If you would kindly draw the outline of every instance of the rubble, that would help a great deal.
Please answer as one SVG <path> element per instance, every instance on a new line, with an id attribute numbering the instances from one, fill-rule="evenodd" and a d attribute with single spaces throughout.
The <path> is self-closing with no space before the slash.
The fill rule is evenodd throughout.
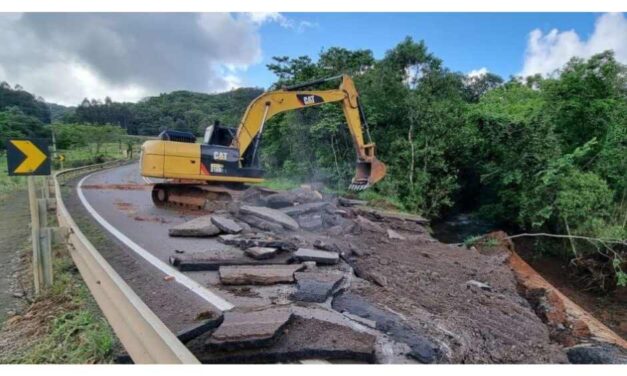
<path id="1" fill-rule="evenodd" d="M 420 331 L 408 325 L 402 318 L 391 312 L 385 311 L 372 305 L 362 297 L 351 293 L 342 293 L 335 297 L 332 302 L 332 307 L 339 312 L 345 312 L 376 322 L 375 327 L 388 335 L 395 340 L 407 344 L 411 349 L 408 355 L 423 363 L 434 363 L 442 360 L 442 353 L 440 349 Z"/>
<path id="2" fill-rule="evenodd" d="M 355 225 L 351 231 L 355 234 L 359 234 L 363 232 L 385 233 L 385 230 L 379 225 L 362 216 L 358 215 L 355 220 Z"/>
<path id="3" fill-rule="evenodd" d="M 283 308 L 268 308 L 263 310 L 243 311 L 228 311 L 224 313 L 224 319 L 222 323 L 218 328 L 205 343 L 208 348 L 212 350 L 231 350 L 269 346 L 280 335 L 284 328 L 292 318 L 292 313 L 289 309 Z"/>
<path id="4" fill-rule="evenodd" d="M 391 229 L 389 229 L 388 228 L 387 233 L 388 238 L 398 240 L 406 240 L 406 237 L 405 237 L 401 235 L 397 232 Z"/>
<path id="5" fill-rule="evenodd" d="M 197 350 L 197 346 L 202 346 L 201 337 L 187 345 L 195 354 L 199 354 L 198 358 L 203 363 L 219 364 L 268 363 L 294 362 L 304 359 L 319 359 L 371 363 L 375 362 L 375 351 L 376 337 L 371 334 L 357 331 L 349 327 L 312 318 L 306 318 L 295 315 L 284 328 L 281 335 L 277 336 L 272 344 L 258 348 L 251 348 L 238 351 L 215 349 L 208 351 Z"/>
<path id="6" fill-rule="evenodd" d="M 301 187 L 291 190 L 272 194 L 266 197 L 266 206 L 273 208 L 282 208 L 298 204 L 308 203 L 320 201 L 323 199 L 322 195 L 318 192 L 310 188 Z"/>
<path id="7" fill-rule="evenodd" d="M 320 230 L 323 226 L 323 221 L 322 216 L 318 214 L 308 215 L 298 217 L 298 222 L 299 226 L 305 230 L 312 231 Z"/>
<path id="8" fill-rule="evenodd" d="M 325 201 L 320 202 L 315 202 L 303 204 L 281 208 L 280 211 L 292 217 L 296 217 L 312 212 L 318 212 L 322 210 L 330 205 L 330 203 Z"/>
<path id="9" fill-rule="evenodd" d="M 222 243 L 238 247 L 243 250 L 252 247 L 264 247 L 277 248 L 282 251 L 291 252 L 295 251 L 298 248 L 295 242 L 288 240 L 277 238 L 273 238 L 266 236 L 250 235 L 252 236 L 221 236 L 218 238 Z"/>
<path id="10" fill-rule="evenodd" d="M 278 255 L 272 259 L 264 260 L 258 260 L 248 257 L 243 257 L 221 258 L 216 257 L 191 255 L 187 256 L 177 255 L 168 257 L 170 264 L 182 271 L 216 271 L 222 266 L 241 266 L 264 265 L 286 265 L 292 256 L 286 254 L 284 255 Z"/>
<path id="11" fill-rule="evenodd" d="M 217 327 L 222 323 L 224 318 L 222 314 L 213 314 L 212 317 L 201 320 L 200 322 L 182 330 L 177 333 L 177 337 L 181 342 L 186 343 L 203 334 L 208 332 L 213 329 Z"/>
<path id="12" fill-rule="evenodd" d="M 587 343 L 571 347 L 566 350 L 569 361 L 574 364 L 627 364 L 627 350 L 615 345 L 607 343 Z"/>
<path id="13" fill-rule="evenodd" d="M 250 247 L 245 250 L 246 255 L 257 260 L 269 259 L 273 257 L 277 254 L 278 250 L 277 248 L 267 247 Z"/>
<path id="14" fill-rule="evenodd" d="M 219 269 L 219 275 L 221 283 L 225 285 L 266 285 L 280 283 L 294 283 L 294 273 L 306 267 L 301 264 L 293 264 L 291 265 L 266 265 L 244 266 L 221 266 Z"/>
<path id="15" fill-rule="evenodd" d="M 431 237 L 425 225 L 429 222 L 420 216 L 368 208 L 359 200 L 326 200 L 316 191 L 303 187 L 287 192 L 267 192 L 251 195 L 246 204 L 237 203 L 228 208 L 236 220 L 220 215 L 214 215 L 211 222 L 222 234 L 217 238 L 220 242 L 240 248 L 244 253 L 234 250 L 236 257 L 220 258 L 174 255 L 170 262 L 182 270 L 218 270 L 222 289 L 247 301 L 252 299 L 276 306 L 293 304 L 295 312 L 330 310 L 329 305 L 344 316 L 331 311 L 335 317 L 331 322 L 317 320 L 314 314 L 282 321 L 264 322 L 257 328 L 245 318 L 258 312 L 234 312 L 239 318 L 227 324 L 228 318 L 214 334 L 204 333 L 202 341 L 211 351 L 199 358 L 204 362 L 272 362 L 315 357 L 340 359 L 344 356 L 374 361 L 374 337 L 360 337 L 354 350 L 342 336 L 336 344 L 324 336 L 336 336 L 336 332 L 319 332 L 312 329 L 312 340 L 306 336 L 312 323 L 321 326 L 335 325 L 333 330 L 351 337 L 356 334 L 344 326 L 330 323 L 354 321 L 361 330 L 380 333 L 386 341 L 392 340 L 394 356 L 425 363 L 500 363 L 565 362 L 567 353 L 572 362 L 609 362 L 610 351 L 604 348 L 563 343 L 559 347 L 552 330 L 559 329 L 563 310 L 547 309 L 551 295 L 544 292 L 535 300 L 532 291 L 520 292 L 503 255 L 468 250 L 440 243 Z M 576 323 L 559 330 L 581 333 Z M 258 288 L 250 285 L 291 284 L 297 285 Z M 577 338 L 591 338 L 588 331 Z M 340 256 L 347 263 L 339 263 Z"/>
<path id="16" fill-rule="evenodd" d="M 202 216 L 175 226 L 169 229 L 169 235 L 175 237 L 208 237 L 217 235 L 221 233 L 221 231 L 212 221 L 212 216 L 208 215 L 209 216 Z"/>
<path id="17" fill-rule="evenodd" d="M 239 233 L 243 230 L 242 226 L 237 223 L 231 219 L 223 216 L 212 215 L 211 218 L 212 223 L 222 231 L 228 234 L 235 234 Z"/>
<path id="18" fill-rule="evenodd" d="M 491 291 L 492 289 L 489 285 L 475 280 L 470 280 L 466 282 L 466 285 L 469 287 L 473 286 L 486 291 Z"/>
<path id="19" fill-rule="evenodd" d="M 245 205 L 240 206 L 240 213 L 255 216 L 267 221 L 276 223 L 287 229 L 293 230 L 297 230 L 299 226 L 297 222 L 289 216 L 278 210 L 273 209 L 266 207 L 255 206 Z"/>
<path id="20" fill-rule="evenodd" d="M 293 254 L 293 258 L 298 261 L 314 261 L 318 264 L 329 265 L 337 264 L 339 260 L 339 256 L 337 253 L 304 248 L 300 248 Z"/>
<path id="21" fill-rule="evenodd" d="M 294 300 L 306 302 L 316 302 L 321 303 L 326 301 L 331 295 L 332 291 L 338 287 L 343 279 L 343 275 L 335 273 L 309 272 L 297 272 L 294 276 L 296 280 L 298 289 L 292 296 Z"/>
<path id="22" fill-rule="evenodd" d="M 367 201 L 361 200 L 350 199 L 342 197 L 338 197 L 338 203 L 343 206 L 348 207 L 356 206 L 367 205 Z"/>
<path id="23" fill-rule="evenodd" d="M 284 229 L 282 225 L 251 215 L 240 215 L 239 219 L 245 223 L 260 230 L 273 232 L 276 233 L 283 233 Z"/>

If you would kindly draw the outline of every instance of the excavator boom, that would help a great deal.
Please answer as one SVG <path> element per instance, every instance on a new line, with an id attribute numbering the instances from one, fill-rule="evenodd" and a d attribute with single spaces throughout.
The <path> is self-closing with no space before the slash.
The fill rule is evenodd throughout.
<path id="1" fill-rule="evenodd" d="M 254 100 L 248 107 L 244 115 L 232 145 L 238 148 L 241 156 L 247 152 L 248 148 L 253 147 L 253 155 L 257 155 L 257 150 L 265 123 L 273 116 L 282 112 L 334 102 L 341 102 L 342 107 L 353 142 L 357 158 L 356 172 L 349 189 L 354 190 L 362 190 L 374 184 L 383 178 L 386 172 L 386 166 L 375 157 L 375 143 L 364 143 L 364 127 L 369 138 L 366 121 L 353 80 L 347 75 L 333 77 L 284 88 L 280 90 L 267 92 Z M 300 89 L 317 85 L 332 80 L 341 78 L 341 84 L 339 89 L 311 91 L 304 91 Z"/>

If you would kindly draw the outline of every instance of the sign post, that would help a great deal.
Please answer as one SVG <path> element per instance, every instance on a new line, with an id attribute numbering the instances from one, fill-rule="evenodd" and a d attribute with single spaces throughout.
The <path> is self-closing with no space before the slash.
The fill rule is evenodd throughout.
<path id="1" fill-rule="evenodd" d="M 31 231 L 33 258 L 33 270 L 35 294 L 39 294 L 41 289 L 52 285 L 52 263 L 50 241 L 50 232 L 47 226 L 47 205 L 40 205 L 37 195 L 35 176 L 41 175 L 45 176 L 50 175 L 51 169 L 50 159 L 47 142 L 43 140 L 29 139 L 10 139 L 7 143 L 8 176 L 27 176 L 28 191 L 31 222 Z M 47 182 L 44 182 L 44 196 L 47 190 Z"/>

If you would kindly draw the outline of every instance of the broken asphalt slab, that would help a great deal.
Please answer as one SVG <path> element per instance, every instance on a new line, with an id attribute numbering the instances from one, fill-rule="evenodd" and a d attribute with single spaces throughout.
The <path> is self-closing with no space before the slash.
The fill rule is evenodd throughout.
<path id="1" fill-rule="evenodd" d="M 274 222 L 289 230 L 296 230 L 300 228 L 297 222 L 289 216 L 278 210 L 265 207 L 245 205 L 242 205 L 239 210 L 242 214 L 255 216 L 267 221 Z"/>
<path id="2" fill-rule="evenodd" d="M 228 311 L 224 313 L 224 319 L 222 323 L 211 335 L 205 344 L 209 349 L 230 350 L 260 347 L 264 347 L 270 345 L 281 333 L 286 324 L 292 319 L 293 313 L 287 308 L 265 308 L 267 309 L 248 311 Z"/>
<path id="3" fill-rule="evenodd" d="M 243 250 L 252 247 L 264 247 L 277 248 L 282 251 L 291 252 L 296 251 L 298 247 L 293 241 L 288 240 L 263 237 L 250 236 L 228 235 L 219 235 L 218 240 L 225 244 L 235 246 Z"/>
<path id="4" fill-rule="evenodd" d="M 221 258 L 203 257 L 184 255 L 178 255 L 170 256 L 169 260 L 170 264 L 182 271 L 216 271 L 222 266 L 258 265 L 286 265 L 291 259 L 291 255 L 287 254 L 280 254 L 271 259 L 265 260 L 256 260 L 247 256 L 228 258 L 229 259 Z"/>
<path id="5" fill-rule="evenodd" d="M 203 334 L 208 332 L 213 329 L 219 326 L 223 321 L 223 314 L 216 314 L 212 317 L 204 320 L 202 320 L 195 324 L 182 330 L 177 333 L 177 337 L 181 342 L 186 343 Z"/>
<path id="6" fill-rule="evenodd" d="M 441 356 L 441 352 L 439 348 L 422 333 L 406 324 L 399 316 L 391 312 L 386 311 L 371 304 L 362 297 L 347 291 L 336 296 L 332 302 L 332 308 L 340 312 L 345 312 L 376 322 L 376 329 L 385 333 L 397 342 L 402 342 L 408 345 L 411 350 L 407 355 L 417 360 L 422 363 L 435 363 L 439 361 Z"/>
<path id="7" fill-rule="evenodd" d="M 568 359 L 572 364 L 627 364 L 627 350 L 619 346 L 608 343 L 587 343 L 568 348 L 566 351 Z"/>
<path id="8" fill-rule="evenodd" d="M 265 285 L 281 283 L 294 283 L 294 273 L 303 269 L 306 265 L 298 264 L 290 265 L 266 265 L 244 266 L 221 266 L 219 269 L 219 275 L 221 283 L 225 285 Z"/>
<path id="9" fill-rule="evenodd" d="M 250 257 L 257 260 L 269 259 L 274 257 L 277 253 L 279 249 L 272 247 L 250 247 L 245 250 L 245 254 Z"/>
<path id="10" fill-rule="evenodd" d="M 371 334 L 356 331 L 346 326 L 315 319 L 305 318 L 295 315 L 285 327 L 282 334 L 275 339 L 274 343 L 265 347 L 236 350 L 212 349 L 208 351 L 202 348 L 204 335 L 188 344 L 191 350 L 202 363 L 219 364 L 227 363 L 232 364 L 247 364 L 293 362 L 304 359 L 319 359 L 345 361 L 353 361 L 371 363 L 375 363 L 375 347 L 376 337 Z"/>
<path id="11" fill-rule="evenodd" d="M 343 275 L 336 273 L 308 272 L 298 272 L 294 274 L 294 276 L 297 283 L 297 291 L 292 296 L 293 299 L 297 301 L 308 302 L 314 302 L 321 303 L 326 301 L 330 297 L 332 293 L 340 284 L 343 279 Z"/>
<path id="12" fill-rule="evenodd" d="M 297 217 L 307 213 L 320 211 L 326 207 L 331 204 L 328 202 L 313 202 L 309 203 L 297 205 L 281 208 L 280 211 L 292 217 Z"/>
<path id="13" fill-rule="evenodd" d="M 212 223 L 222 231 L 228 234 L 235 234 L 239 233 L 243 230 L 242 226 L 237 223 L 231 219 L 223 216 L 213 215 L 211 218 Z"/>
<path id="14" fill-rule="evenodd" d="M 169 235 L 175 237 L 209 237 L 217 235 L 221 233 L 221 230 L 212 221 L 212 216 L 202 216 L 175 226 L 169 229 Z"/>
<path id="15" fill-rule="evenodd" d="M 323 199 L 322 195 L 318 192 L 309 188 L 300 187 L 288 191 L 280 192 L 269 195 L 265 198 L 267 206 L 273 208 L 281 208 L 301 204 L 319 201 Z"/>
<path id="16" fill-rule="evenodd" d="M 339 253 L 318 250 L 305 248 L 300 248 L 293 254 L 293 258 L 297 261 L 314 261 L 318 264 L 329 265 L 337 264 L 339 260 Z"/>

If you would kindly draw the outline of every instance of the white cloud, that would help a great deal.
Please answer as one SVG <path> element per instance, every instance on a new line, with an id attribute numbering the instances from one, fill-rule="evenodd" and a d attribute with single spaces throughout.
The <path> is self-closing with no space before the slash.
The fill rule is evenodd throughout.
<path id="1" fill-rule="evenodd" d="M 303 32 L 308 28 L 314 28 L 318 26 L 317 24 L 306 20 L 297 21 L 293 19 L 289 18 L 282 14 L 278 12 L 252 12 L 248 13 L 245 13 L 245 17 L 249 19 L 253 23 L 260 26 L 266 23 L 271 23 L 273 22 L 279 24 L 282 28 L 293 30 L 299 33 Z"/>
<path id="2" fill-rule="evenodd" d="M 525 57 L 524 65 L 520 75 L 527 76 L 539 73 L 543 75 L 550 75 L 560 68 L 573 57 L 586 58 L 609 49 L 614 50 L 617 60 L 623 63 L 627 63 L 627 20 L 622 13 L 608 13 L 600 16 L 596 21 L 593 33 L 587 40 L 582 40 L 574 30 L 562 31 L 555 29 L 545 34 L 538 28 L 530 32 Z"/>
<path id="3" fill-rule="evenodd" d="M 467 73 L 467 77 L 472 78 L 478 78 L 487 74 L 490 71 L 485 67 L 481 67 L 483 68 L 472 70 Z"/>
<path id="4" fill-rule="evenodd" d="M 0 14 L 0 80 L 23 86 L 27 90 L 52 102 L 76 106 L 84 98 L 101 98 L 109 96 L 118 101 L 136 101 L 145 96 L 178 89 L 212 92 L 234 88 L 243 84 L 239 74 L 262 59 L 258 24 L 228 13 L 210 13 L 204 14 L 182 13 L 175 14 L 153 13 L 148 14 L 136 13 L 27 13 L 23 14 Z"/>

